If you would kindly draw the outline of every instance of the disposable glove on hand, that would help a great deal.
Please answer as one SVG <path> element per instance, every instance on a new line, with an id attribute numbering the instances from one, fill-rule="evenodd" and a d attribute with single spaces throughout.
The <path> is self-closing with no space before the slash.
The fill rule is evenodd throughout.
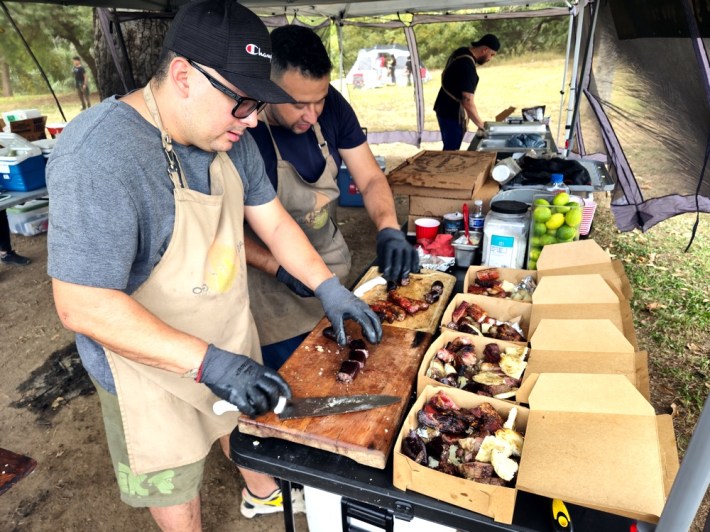
<path id="1" fill-rule="evenodd" d="M 420 270 L 418 253 L 411 244 L 407 242 L 406 237 L 402 231 L 392 228 L 386 228 L 379 231 L 376 237 L 377 257 L 377 262 L 380 271 L 385 279 L 389 281 L 397 282 L 408 277 L 410 273 L 419 271 Z"/>
<path id="2" fill-rule="evenodd" d="M 363 335 L 367 341 L 373 344 L 381 342 L 382 336 L 382 330 L 380 321 L 376 314 L 367 304 L 345 288 L 335 276 L 319 284 L 314 293 L 320 300 L 325 312 L 333 327 L 339 345 L 345 345 L 347 341 L 344 323 L 345 319 L 352 319 L 361 325 Z"/>
<path id="3" fill-rule="evenodd" d="M 290 274 L 280 265 L 276 273 L 276 279 L 288 287 L 292 292 L 301 297 L 313 297 L 314 293 L 313 291 Z"/>
<path id="4" fill-rule="evenodd" d="M 267 367 L 261 365 L 246 356 L 232 353 L 221 349 L 210 344 L 202 363 L 196 381 L 204 384 L 217 396 L 237 406 L 240 412 L 251 417 L 258 416 L 276 408 L 280 395 L 290 399 L 291 393 L 289 386 L 277 372 Z"/>

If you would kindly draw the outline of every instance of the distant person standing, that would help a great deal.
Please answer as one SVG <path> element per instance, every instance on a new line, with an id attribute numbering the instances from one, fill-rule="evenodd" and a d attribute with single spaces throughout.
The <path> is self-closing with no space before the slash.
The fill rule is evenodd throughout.
<path id="1" fill-rule="evenodd" d="M 73 75 L 74 77 L 76 90 L 82 105 L 82 110 L 91 107 L 89 96 L 88 80 L 86 74 L 86 72 L 79 56 L 73 56 Z"/>
<path id="2" fill-rule="evenodd" d="M 405 74 L 407 78 L 407 86 L 411 86 L 412 82 L 412 62 L 411 57 L 408 57 L 405 64 Z"/>
<path id="3" fill-rule="evenodd" d="M 471 43 L 471 47 L 462 47 L 455 50 L 448 59 L 442 75 L 442 85 L 435 102 L 434 107 L 441 132 L 443 144 L 443 150 L 459 150 L 470 118 L 480 130 L 484 127 L 484 120 L 480 117 L 474 100 L 474 96 L 479 80 L 475 65 L 483 65 L 492 59 L 497 53 L 500 48 L 500 42 L 494 34 L 486 34 L 479 40 Z"/>
<path id="4" fill-rule="evenodd" d="M 388 68 L 391 81 L 392 84 L 396 84 L 396 63 L 397 65 L 396 59 L 394 55 L 392 55 L 388 64 Z"/>
<path id="5" fill-rule="evenodd" d="M 31 260 L 18 254 L 13 250 L 11 242 L 9 223 L 6 211 L 4 209 L 0 211 L 0 263 L 8 265 L 23 266 L 30 264 Z"/>

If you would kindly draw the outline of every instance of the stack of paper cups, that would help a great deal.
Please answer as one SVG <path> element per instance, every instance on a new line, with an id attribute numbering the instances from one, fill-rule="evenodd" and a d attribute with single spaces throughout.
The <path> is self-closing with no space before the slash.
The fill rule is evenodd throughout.
<path id="1" fill-rule="evenodd" d="M 581 236 L 586 236 L 590 231 L 593 219 L 597 205 L 591 197 L 589 198 L 584 198 L 584 204 L 582 208 L 582 221 L 579 229 Z"/>

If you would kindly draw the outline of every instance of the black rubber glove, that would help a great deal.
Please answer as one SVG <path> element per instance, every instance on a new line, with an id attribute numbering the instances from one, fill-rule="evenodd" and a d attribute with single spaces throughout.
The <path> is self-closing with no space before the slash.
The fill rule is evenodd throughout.
<path id="1" fill-rule="evenodd" d="M 292 292 L 301 297 L 313 297 L 314 293 L 313 291 L 293 276 L 280 265 L 276 273 L 276 279 L 288 287 Z"/>
<path id="2" fill-rule="evenodd" d="M 290 399 L 291 393 L 289 386 L 277 372 L 267 367 L 261 365 L 246 356 L 232 353 L 221 349 L 210 344 L 202 363 L 196 381 L 203 383 L 217 396 L 237 406 L 240 412 L 251 417 L 258 416 L 276 408 L 280 395 Z"/>
<path id="3" fill-rule="evenodd" d="M 339 345 L 345 345 L 347 341 L 347 336 L 344 326 L 344 320 L 351 319 L 360 324 L 363 335 L 367 341 L 373 344 L 381 342 L 382 330 L 380 321 L 376 314 L 367 304 L 345 288 L 335 276 L 319 284 L 314 293 L 320 300 L 325 312 L 333 327 Z"/>
<path id="4" fill-rule="evenodd" d="M 384 228 L 378 232 L 376 239 L 377 255 L 377 263 L 382 276 L 388 281 L 398 282 L 402 279 L 406 279 L 410 273 L 415 273 L 420 270 L 418 253 L 411 244 L 407 242 L 406 237 L 402 231 L 392 228 Z"/>

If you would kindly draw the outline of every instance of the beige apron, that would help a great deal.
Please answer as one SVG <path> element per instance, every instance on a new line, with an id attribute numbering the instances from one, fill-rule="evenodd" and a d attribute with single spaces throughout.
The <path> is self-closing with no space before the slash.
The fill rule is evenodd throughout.
<path id="1" fill-rule="evenodd" d="M 336 202 L 340 194 L 336 179 L 338 171 L 335 161 L 331 155 L 318 123 L 313 126 L 326 165 L 323 172 L 315 183 L 306 182 L 289 162 L 282 159 L 279 149 L 271 136 L 277 159 L 277 197 L 302 229 L 331 271 L 344 281 L 350 270 L 351 256 L 344 238 L 334 222 Z M 303 298 L 293 293 L 283 284 L 270 275 L 250 266 L 248 272 L 250 298 L 261 344 L 268 345 L 288 339 L 311 330 L 324 315 L 320 301 L 315 297 Z M 265 247 L 247 225 L 246 234 Z"/>
<path id="2" fill-rule="evenodd" d="M 249 309 L 243 239 L 243 183 L 234 165 L 225 153 L 218 153 L 210 166 L 211 194 L 207 195 L 188 189 L 168 135 L 164 130 L 150 88 L 146 86 L 143 96 L 160 131 L 174 189 L 175 219 L 172 237 L 162 258 L 146 281 L 131 296 L 163 321 L 173 327 L 230 351 L 247 355 L 261 362 L 261 355 L 253 319 Z M 143 474 L 193 463 L 205 457 L 216 439 L 231 432 L 237 424 L 238 414 L 215 416 L 211 407 L 218 398 L 204 385 L 175 373 L 132 361 L 105 349 L 115 380 L 131 469 L 134 474 Z"/>

